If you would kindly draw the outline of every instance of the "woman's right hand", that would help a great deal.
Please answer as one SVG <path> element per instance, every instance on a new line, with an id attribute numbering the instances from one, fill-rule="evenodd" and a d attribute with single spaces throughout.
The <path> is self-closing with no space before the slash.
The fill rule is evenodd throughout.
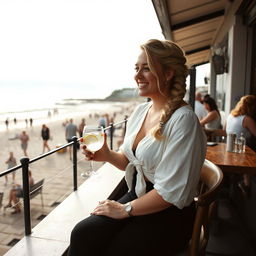
<path id="1" fill-rule="evenodd" d="M 88 150 L 87 149 L 86 145 L 83 145 L 83 143 L 80 147 L 82 151 L 82 154 L 84 154 L 86 159 L 86 160 L 101 161 L 107 161 L 108 159 L 109 153 L 110 155 L 110 150 L 107 144 L 107 136 L 104 132 L 104 143 L 101 149 L 95 152 L 94 153 Z"/>

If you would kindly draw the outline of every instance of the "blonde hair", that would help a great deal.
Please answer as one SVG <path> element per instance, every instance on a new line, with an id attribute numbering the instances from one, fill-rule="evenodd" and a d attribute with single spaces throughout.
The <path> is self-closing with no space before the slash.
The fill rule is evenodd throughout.
<path id="1" fill-rule="evenodd" d="M 235 107 L 231 112 L 232 115 L 236 117 L 236 116 L 243 115 L 247 115 L 253 118 L 255 118 L 256 116 L 256 96 L 254 95 L 246 95 L 245 97 L 244 95 L 236 105 Z"/>
<path id="2" fill-rule="evenodd" d="M 175 111 L 177 109 L 184 104 L 183 98 L 184 98 L 186 91 L 186 78 L 188 74 L 188 69 L 186 65 L 186 59 L 184 53 L 180 47 L 172 41 L 168 40 L 162 40 L 152 39 L 141 45 L 141 49 L 145 51 L 147 58 L 148 65 L 151 71 L 155 76 L 157 80 L 158 89 L 161 93 L 159 77 L 156 71 L 155 64 L 156 66 L 155 60 L 162 65 L 163 70 L 169 69 L 173 70 L 174 74 L 173 78 L 169 81 L 170 85 L 170 91 L 168 96 L 167 94 L 167 102 L 164 107 L 162 115 L 161 115 L 159 124 L 153 128 L 153 136 L 158 140 L 162 139 L 162 130 L 164 125 Z"/>

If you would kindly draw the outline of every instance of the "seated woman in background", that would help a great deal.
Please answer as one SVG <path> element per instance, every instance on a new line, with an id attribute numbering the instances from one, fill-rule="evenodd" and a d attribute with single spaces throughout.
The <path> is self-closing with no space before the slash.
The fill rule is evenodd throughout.
<path id="1" fill-rule="evenodd" d="M 209 97 L 204 97 L 203 103 L 205 108 L 208 112 L 206 116 L 201 120 L 200 119 L 200 124 L 206 128 L 207 129 L 212 130 L 217 129 L 221 129 L 221 118 L 220 113 L 218 109 L 217 105 L 215 101 L 212 97 L 208 96 Z"/>
<path id="2" fill-rule="evenodd" d="M 226 126 L 226 130 L 227 134 L 232 134 L 230 133 L 236 134 L 237 138 L 242 132 L 246 140 L 246 144 L 256 152 L 256 142 L 255 144 L 256 138 L 256 95 L 246 95 L 241 98 L 229 115 L 227 119 Z M 243 175 L 243 182 L 238 185 L 242 190 L 244 194 L 249 195 L 250 193 L 250 175 Z"/>
<path id="3" fill-rule="evenodd" d="M 21 185 L 19 184 L 14 184 L 12 189 L 10 190 L 9 197 L 9 201 L 7 205 L 3 208 L 14 207 L 15 210 L 11 213 L 13 214 L 20 213 L 21 211 L 20 205 L 19 202 L 19 198 L 22 197 L 23 197 L 23 189 Z M 29 169 L 29 185 L 30 187 L 34 185 L 34 180 L 32 176 L 32 173 Z M 13 202 L 13 206 L 12 204 Z"/>

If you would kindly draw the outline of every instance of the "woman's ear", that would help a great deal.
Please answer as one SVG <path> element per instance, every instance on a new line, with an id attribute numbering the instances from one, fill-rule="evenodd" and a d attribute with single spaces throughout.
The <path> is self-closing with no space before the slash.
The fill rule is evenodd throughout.
<path id="1" fill-rule="evenodd" d="M 168 81 L 172 80 L 172 79 L 174 75 L 174 70 L 172 69 L 168 69 L 167 71 L 166 69 L 165 75 L 166 81 Z"/>

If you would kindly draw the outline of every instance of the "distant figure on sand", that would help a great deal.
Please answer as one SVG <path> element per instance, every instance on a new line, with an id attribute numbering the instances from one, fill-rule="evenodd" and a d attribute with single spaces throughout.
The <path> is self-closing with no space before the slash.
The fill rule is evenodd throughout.
<path id="1" fill-rule="evenodd" d="M 48 144 L 48 140 L 50 139 L 50 130 L 44 123 L 42 126 L 41 132 L 41 136 L 43 140 L 43 153 L 45 152 L 45 148 L 49 149 L 47 150 L 50 151 L 50 148 Z"/>
<path id="2" fill-rule="evenodd" d="M 6 128 L 7 130 L 9 125 L 9 121 L 8 117 L 5 121 Z"/>
<path id="3" fill-rule="evenodd" d="M 29 120 L 31 128 L 33 124 L 33 119 L 31 118 Z"/>
<path id="4" fill-rule="evenodd" d="M 19 200 L 18 198 L 23 196 L 23 189 L 21 185 L 16 183 L 10 191 L 9 196 L 9 201 L 7 205 L 3 208 L 14 207 L 15 210 L 11 213 L 13 214 L 16 214 L 21 212 L 20 203 L 19 205 Z M 34 180 L 32 176 L 32 173 L 29 169 L 29 186 L 33 186 L 34 184 Z M 14 205 L 11 204 L 13 203 Z"/>
<path id="5" fill-rule="evenodd" d="M 58 109 L 56 108 L 54 108 L 53 113 L 53 115 L 57 115 L 58 113 Z"/>
<path id="6" fill-rule="evenodd" d="M 15 118 L 13 119 L 15 126 L 17 123 L 17 119 Z"/>
<path id="7" fill-rule="evenodd" d="M 49 110 L 47 115 L 49 119 L 50 117 L 51 119 L 51 111 Z"/>
<path id="8" fill-rule="evenodd" d="M 101 115 L 98 122 L 98 125 L 104 127 L 102 128 L 106 128 L 106 124 L 107 126 L 106 121 L 105 115 Z"/>
<path id="9" fill-rule="evenodd" d="M 9 169 L 17 165 L 16 159 L 13 154 L 13 152 L 10 152 L 9 154 L 9 158 L 7 159 L 5 163 L 7 164 L 7 169 Z M 15 173 L 17 172 L 14 172 L 16 171 L 12 172 L 13 184 L 15 180 Z M 8 181 L 8 175 L 5 175 L 5 179 L 6 181 L 5 185 L 7 185 Z"/>
<path id="10" fill-rule="evenodd" d="M 76 125 L 74 124 L 73 123 L 73 119 L 70 119 L 68 124 L 65 129 L 65 133 L 66 139 L 68 143 L 72 141 L 72 137 L 77 135 L 78 129 Z M 69 155 L 71 160 L 71 155 L 72 147 L 68 147 Z"/>
<path id="11" fill-rule="evenodd" d="M 29 138 L 29 137 L 26 132 L 27 131 L 23 131 L 19 137 L 19 138 L 21 142 L 21 147 L 23 151 L 25 156 L 27 156 L 27 149 Z"/>
<path id="12" fill-rule="evenodd" d="M 84 117 L 81 121 L 81 123 L 79 125 L 78 129 L 79 133 L 79 137 L 82 137 L 83 135 L 83 130 L 86 123 L 85 124 L 85 119 Z"/>
<path id="13" fill-rule="evenodd" d="M 63 127 L 66 127 L 69 122 L 67 118 L 62 124 Z"/>

